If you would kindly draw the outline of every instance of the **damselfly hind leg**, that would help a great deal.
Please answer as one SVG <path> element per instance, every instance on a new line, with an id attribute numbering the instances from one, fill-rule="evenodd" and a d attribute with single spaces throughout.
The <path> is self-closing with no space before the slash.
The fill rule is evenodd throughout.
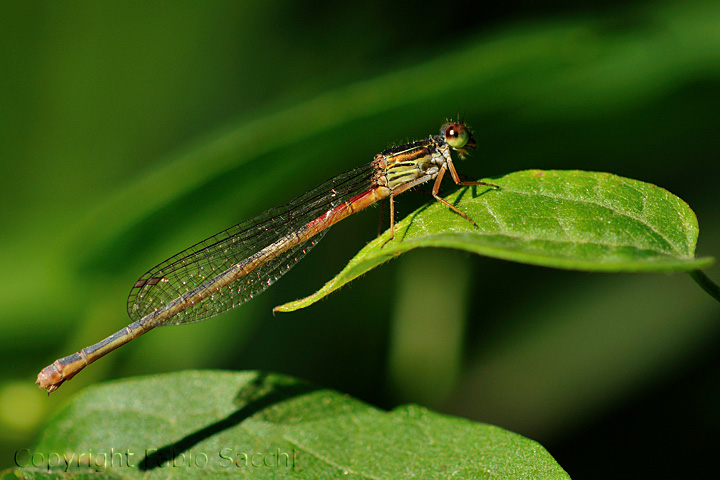
<path id="1" fill-rule="evenodd" d="M 394 239 L 394 228 L 395 220 L 394 215 L 395 217 L 394 206 L 394 194 L 389 195 L 390 211 L 390 233 L 391 231 L 390 237 L 381 245 L 381 249 L 388 243 Z"/>

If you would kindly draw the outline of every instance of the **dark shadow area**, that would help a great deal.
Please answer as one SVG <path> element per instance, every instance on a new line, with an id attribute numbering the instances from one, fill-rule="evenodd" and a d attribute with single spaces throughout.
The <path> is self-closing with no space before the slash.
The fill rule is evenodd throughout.
<path id="1" fill-rule="evenodd" d="M 492 186 L 484 185 L 472 185 L 468 187 L 470 188 L 461 189 L 455 202 L 455 206 L 460 203 L 463 198 L 469 191 L 473 199 L 478 198 L 491 192 L 502 191 L 502 187 L 497 186 L 497 188 Z M 482 191 L 478 192 L 479 187 Z"/>
<path id="2" fill-rule="evenodd" d="M 141 460 L 137 468 L 142 471 L 149 471 L 161 467 L 168 462 L 173 461 L 201 442 L 217 434 L 237 425 L 256 414 L 272 406 L 295 397 L 304 395 L 320 389 L 317 385 L 305 384 L 296 383 L 285 385 L 277 383 L 277 377 L 272 377 L 262 371 L 252 384 L 243 387 L 235 399 L 235 403 L 242 405 L 239 409 L 225 418 L 191 433 L 175 442 L 158 449 Z"/>

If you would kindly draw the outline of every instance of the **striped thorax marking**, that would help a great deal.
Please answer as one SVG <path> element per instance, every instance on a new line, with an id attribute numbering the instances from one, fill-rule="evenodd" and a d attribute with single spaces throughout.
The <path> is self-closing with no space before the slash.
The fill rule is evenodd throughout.
<path id="1" fill-rule="evenodd" d="M 406 145 L 385 150 L 374 157 L 377 165 L 384 169 L 385 185 L 392 191 L 409 184 L 421 178 L 428 180 L 436 177 L 442 165 L 447 163 L 450 153 L 448 145 L 436 136 Z"/>

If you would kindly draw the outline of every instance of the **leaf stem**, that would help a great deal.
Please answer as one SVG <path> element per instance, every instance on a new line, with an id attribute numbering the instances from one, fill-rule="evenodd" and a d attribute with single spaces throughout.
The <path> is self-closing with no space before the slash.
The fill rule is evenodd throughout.
<path id="1" fill-rule="evenodd" d="M 700 270 L 693 270 L 688 273 L 696 282 L 699 286 L 720 303 L 720 287 L 709 278 L 705 273 Z"/>

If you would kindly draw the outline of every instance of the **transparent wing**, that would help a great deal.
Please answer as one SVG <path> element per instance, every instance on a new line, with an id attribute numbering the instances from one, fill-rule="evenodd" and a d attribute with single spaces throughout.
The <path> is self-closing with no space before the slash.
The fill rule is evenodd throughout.
<path id="1" fill-rule="evenodd" d="M 149 270 L 133 285 L 128 298 L 128 314 L 134 320 L 138 320 L 223 272 L 232 266 L 293 233 L 337 206 L 372 187 L 373 165 L 367 164 L 334 177 L 283 206 L 274 208 L 219 233 L 173 256 Z M 251 272 L 165 321 L 162 325 L 175 325 L 205 320 L 236 307 L 258 295 L 293 267 L 325 234 L 325 230 L 269 260 Z"/>

